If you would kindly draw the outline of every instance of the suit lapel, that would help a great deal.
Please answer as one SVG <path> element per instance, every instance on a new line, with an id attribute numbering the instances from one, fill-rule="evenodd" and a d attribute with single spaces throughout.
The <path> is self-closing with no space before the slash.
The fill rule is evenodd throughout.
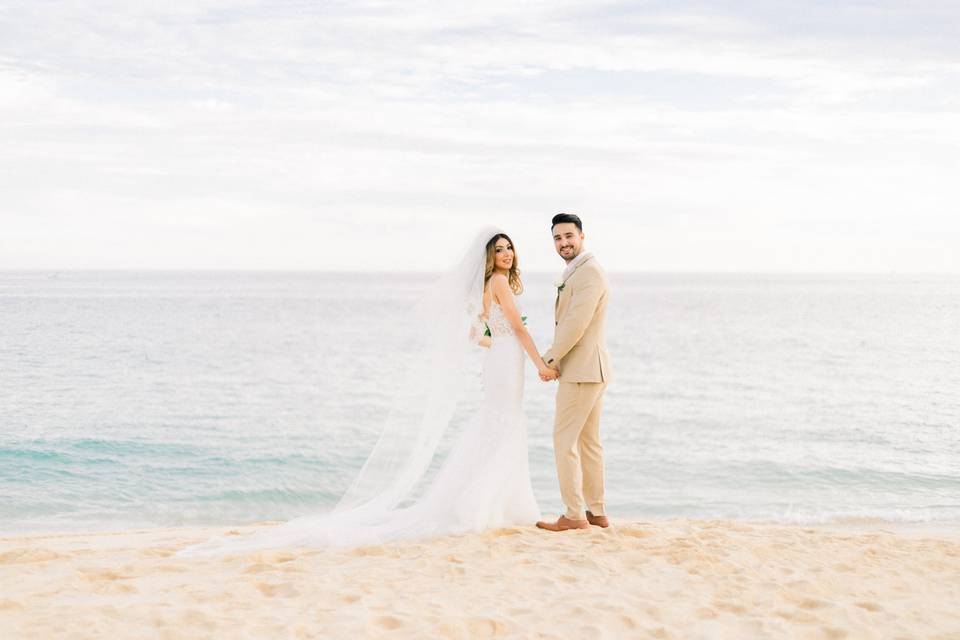
<path id="1" fill-rule="evenodd" d="M 558 288 L 557 296 L 555 302 L 555 321 L 559 321 L 560 309 L 560 299 L 562 295 L 567 283 L 580 268 L 585 264 L 592 260 L 593 256 L 591 255 L 575 266 L 573 270 L 563 281 L 561 288 Z"/>
<path id="2" fill-rule="evenodd" d="M 591 255 L 575 266 L 573 270 L 567 277 L 563 282 L 565 284 L 576 272 L 578 270 L 585 264 L 592 260 L 593 256 Z"/>

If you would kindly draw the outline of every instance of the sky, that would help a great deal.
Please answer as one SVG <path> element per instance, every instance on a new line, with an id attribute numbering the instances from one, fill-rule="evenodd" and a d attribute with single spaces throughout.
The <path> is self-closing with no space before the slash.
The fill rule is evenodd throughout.
<path id="1" fill-rule="evenodd" d="M 0 269 L 311 269 L 344 271 L 435 270 L 455 259 L 480 225 L 497 224 L 511 233 L 523 268 L 558 272 L 563 264 L 553 251 L 548 221 L 556 212 L 577 212 L 585 222 L 586 245 L 609 271 L 960 273 L 960 5 L 954 1 L 708 2 L 425 1 L 177 0 L 166 2 L 5 0 L 0 6 Z"/>

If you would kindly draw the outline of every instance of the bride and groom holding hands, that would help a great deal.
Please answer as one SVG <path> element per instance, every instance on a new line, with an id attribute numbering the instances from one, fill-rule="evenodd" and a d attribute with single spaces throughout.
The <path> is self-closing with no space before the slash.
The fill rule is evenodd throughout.
<path id="1" fill-rule="evenodd" d="M 558 380 L 554 426 L 554 451 L 561 496 L 566 511 L 554 522 L 537 521 L 538 528 L 553 531 L 587 528 L 591 525 L 609 527 L 604 504 L 604 473 L 603 450 L 600 438 L 600 419 L 604 392 L 610 377 L 609 359 L 605 344 L 605 322 L 608 299 L 608 285 L 605 273 L 591 253 L 585 251 L 582 221 L 577 215 L 562 213 L 551 219 L 551 230 L 556 251 L 567 264 L 556 284 L 554 342 L 541 357 L 524 325 L 514 298 L 522 292 L 515 248 L 507 234 L 498 233 L 488 241 L 484 294 L 484 318 L 489 326 L 492 317 L 499 328 L 491 330 L 491 342 L 497 338 L 518 341 L 538 369 L 541 381 Z M 484 386 L 492 384 L 491 376 L 501 373 L 486 366 L 484 373 Z M 509 322 L 496 323 L 498 314 Z"/>
<path id="2" fill-rule="evenodd" d="M 553 217 L 550 227 L 556 251 L 567 265 L 556 284 L 555 331 L 552 345 L 541 355 L 525 325 L 518 298 L 523 290 L 516 248 L 507 233 L 492 227 L 478 232 L 461 261 L 433 283 L 422 303 L 410 312 L 419 327 L 412 339 L 420 341 L 405 360 L 390 410 L 376 443 L 351 486 L 330 513 L 302 516 L 248 538 L 217 538 L 179 551 L 178 556 L 296 546 L 352 546 L 533 524 L 547 532 L 609 526 L 604 503 L 604 464 L 600 433 L 601 401 L 611 374 L 604 333 L 608 296 L 608 281 L 596 258 L 584 250 L 583 224 L 578 216 L 564 213 Z M 558 381 L 553 439 L 560 492 L 565 510 L 556 520 L 544 521 L 533 493 L 528 458 L 527 435 L 522 406 L 526 357 L 533 361 L 543 381 Z M 478 410 L 469 414 L 438 470 L 433 463 L 443 437 L 456 422 L 456 408 L 477 381 L 464 373 L 478 354 L 477 343 L 483 343 L 482 399 Z"/>

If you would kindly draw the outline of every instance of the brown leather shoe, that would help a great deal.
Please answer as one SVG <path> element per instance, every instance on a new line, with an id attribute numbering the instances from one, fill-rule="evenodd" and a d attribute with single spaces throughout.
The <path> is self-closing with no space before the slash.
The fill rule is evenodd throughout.
<path id="1" fill-rule="evenodd" d="M 540 521 L 536 523 L 536 527 L 543 529 L 556 532 L 574 529 L 588 529 L 590 525 L 587 520 L 574 520 L 562 515 L 556 522 L 550 522 Z"/>
<path id="2" fill-rule="evenodd" d="M 586 511 L 587 520 L 589 524 L 603 528 L 606 528 L 610 526 L 609 520 L 607 516 L 603 515 L 595 516 L 590 511 Z"/>

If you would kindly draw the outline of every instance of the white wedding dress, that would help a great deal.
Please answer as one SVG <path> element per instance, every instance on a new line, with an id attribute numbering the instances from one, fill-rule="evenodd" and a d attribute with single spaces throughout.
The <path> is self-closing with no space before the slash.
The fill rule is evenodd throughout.
<path id="1" fill-rule="evenodd" d="M 303 516 L 247 538 L 221 536 L 181 550 L 177 555 L 203 555 L 297 546 L 349 546 L 425 538 L 513 525 L 532 526 L 541 516 L 533 493 L 529 470 L 527 439 L 522 409 L 525 352 L 500 306 L 492 302 L 486 319 L 493 340 L 489 349 L 482 349 L 467 340 L 469 323 L 475 321 L 482 294 L 483 259 L 479 251 L 493 233 L 489 229 L 479 234 L 463 263 L 448 276 L 441 302 L 457 301 L 465 313 L 451 312 L 449 305 L 439 324 L 433 327 L 429 344 L 434 352 L 418 359 L 427 365 L 410 376 L 407 396 L 397 395 L 395 410 L 354 484 L 332 513 Z M 424 491 L 414 490 L 427 472 L 439 442 L 450 423 L 461 387 L 452 381 L 465 358 L 483 357 L 481 407 L 467 422 L 438 471 Z M 404 409 L 404 396 L 413 408 Z M 437 317 L 432 310 L 422 317 Z M 450 289 L 449 280 L 459 285 Z"/>
<path id="2" fill-rule="evenodd" d="M 483 398 L 479 414 L 466 427 L 422 500 L 410 509 L 409 533 L 416 536 L 471 531 L 510 525 L 534 525 L 541 515 L 532 490 L 529 469 L 527 438 L 521 406 L 524 386 L 525 353 L 501 307 L 494 302 L 490 308 L 487 323 L 491 333 L 492 343 L 485 357 L 482 376 Z"/>

